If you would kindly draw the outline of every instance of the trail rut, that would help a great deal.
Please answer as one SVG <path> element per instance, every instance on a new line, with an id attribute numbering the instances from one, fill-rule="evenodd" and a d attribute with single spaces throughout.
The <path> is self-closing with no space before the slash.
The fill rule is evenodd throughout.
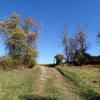
<path id="1" fill-rule="evenodd" d="M 71 85 L 71 81 L 70 83 L 69 81 L 64 79 L 64 78 L 59 71 L 54 68 L 52 68 L 44 66 L 37 66 L 39 67 L 41 71 L 40 76 L 38 80 L 38 84 L 37 85 L 35 94 L 46 97 L 50 98 L 53 97 L 51 98 L 56 98 L 58 100 L 83 100 L 83 98 L 78 95 L 79 94 L 74 93 L 73 89 Z"/>

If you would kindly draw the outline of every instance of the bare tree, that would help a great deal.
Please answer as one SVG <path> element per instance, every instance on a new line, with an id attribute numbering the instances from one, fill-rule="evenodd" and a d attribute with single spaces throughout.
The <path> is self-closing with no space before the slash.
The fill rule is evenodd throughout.
<path id="1" fill-rule="evenodd" d="M 86 38 L 86 32 L 84 30 L 80 29 L 78 29 L 78 31 L 75 35 L 75 39 L 76 39 L 79 45 L 78 48 L 82 53 L 82 54 L 86 54 L 85 53 L 88 48 L 88 44 Z"/>
<path id="2" fill-rule="evenodd" d="M 100 43 L 100 32 L 97 32 L 97 43 Z"/>
<path id="3" fill-rule="evenodd" d="M 68 53 L 70 61 L 71 62 L 76 62 L 77 58 L 76 51 L 77 53 L 78 45 L 78 41 L 74 38 L 69 38 L 68 40 L 69 50 L 68 48 Z"/>
<path id="4" fill-rule="evenodd" d="M 78 45 L 77 48 L 76 54 L 77 58 L 77 62 L 81 64 L 84 64 L 84 59 L 86 59 L 86 55 L 87 53 L 86 52 L 89 46 L 86 39 L 86 32 L 84 30 L 80 29 L 80 26 L 78 30 L 79 31 L 75 34 L 75 38 L 76 40 Z"/>
<path id="5" fill-rule="evenodd" d="M 64 29 L 62 37 L 62 42 L 64 50 L 65 56 L 65 62 L 69 62 L 69 58 L 68 51 L 69 47 L 68 44 L 68 40 L 67 29 L 67 25 L 64 25 Z"/>
<path id="6" fill-rule="evenodd" d="M 88 48 L 88 44 L 86 38 L 86 34 L 84 33 L 87 33 L 83 30 L 79 28 L 81 27 L 78 28 L 78 32 L 75 34 L 73 38 L 68 38 L 68 35 L 66 31 L 67 31 L 67 27 L 65 24 L 64 28 L 62 41 L 65 54 L 65 61 L 71 63 L 69 62 L 73 63 L 77 63 L 78 62 L 83 63 L 82 60 L 85 59 L 86 51 Z"/>

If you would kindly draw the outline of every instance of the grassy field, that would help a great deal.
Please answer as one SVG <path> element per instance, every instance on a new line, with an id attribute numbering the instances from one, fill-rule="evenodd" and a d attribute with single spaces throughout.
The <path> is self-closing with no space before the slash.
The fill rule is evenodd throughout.
<path id="1" fill-rule="evenodd" d="M 85 67 L 57 67 L 66 77 L 65 77 L 58 71 L 54 68 L 43 66 L 39 66 L 39 65 L 31 69 L 25 69 L 21 70 L 9 71 L 0 72 L 0 100 L 89 100 L 87 99 L 94 100 L 99 100 L 100 94 L 100 77 L 99 79 L 100 74 L 100 70 L 99 68 L 95 68 L 89 67 L 91 68 Z M 80 95 L 84 94 L 87 98 L 86 99 L 82 96 Z M 79 93 L 80 91 L 81 93 L 81 94 Z M 71 80 L 73 81 L 70 81 Z"/>
<path id="2" fill-rule="evenodd" d="M 100 68 L 88 67 L 69 67 L 65 66 L 67 67 L 61 67 L 61 66 L 56 68 L 62 73 L 74 83 L 72 84 L 75 84 L 77 89 L 76 90 L 78 89 L 79 90 L 75 92 L 80 92 L 81 94 L 82 95 L 86 97 L 87 99 L 88 100 L 100 100 Z"/>
<path id="3" fill-rule="evenodd" d="M 0 72 L 0 100 L 31 100 L 29 99 L 24 99 L 27 97 L 25 96 L 32 95 L 32 93 L 35 88 L 35 86 L 37 83 L 36 81 L 40 74 L 39 69 L 37 68 L 32 68 L 34 69 L 30 69 L 26 70 L 28 69 L 14 71 L 4 72 Z"/>
<path id="4" fill-rule="evenodd" d="M 31 69 L 25 69 L 21 70 L 9 71 L 0 72 L 0 100 L 85 100 L 85 99 L 75 92 L 74 92 L 73 88 L 74 86 L 71 81 L 67 80 L 65 80 L 61 73 L 54 68 L 43 66 L 39 66 L 39 65 Z"/>

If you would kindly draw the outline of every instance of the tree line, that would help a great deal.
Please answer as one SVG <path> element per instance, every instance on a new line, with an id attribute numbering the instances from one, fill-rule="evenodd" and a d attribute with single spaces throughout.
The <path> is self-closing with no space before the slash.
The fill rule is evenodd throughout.
<path id="1" fill-rule="evenodd" d="M 100 64 L 100 56 L 92 56 L 88 53 L 87 52 L 88 48 L 89 50 L 89 43 L 87 41 L 86 34 L 85 30 L 84 30 L 79 27 L 78 26 L 78 31 L 75 33 L 73 38 L 68 37 L 68 33 L 66 32 L 67 28 L 67 27 L 68 26 L 64 25 L 64 30 L 62 36 L 62 42 L 64 54 L 64 56 L 60 54 L 57 54 L 55 57 L 57 65 L 58 64 L 62 62 L 64 59 L 65 61 L 65 63 L 69 64 L 80 65 L 93 64 L 98 65 L 96 64 Z M 98 31 L 97 39 L 99 43 L 100 41 L 99 42 L 100 37 L 100 33 Z"/>
<path id="2" fill-rule="evenodd" d="M 25 67 L 31 68 L 36 64 L 36 60 L 38 56 L 38 53 L 36 48 L 37 46 L 36 44 L 40 29 L 40 24 L 35 21 L 31 18 L 23 18 L 17 14 L 15 13 L 14 12 L 11 16 L 7 17 L 2 21 L 0 21 L 0 35 L 2 39 L 3 37 L 3 43 L 4 43 L 7 54 L 6 56 L 0 57 L 0 68 L 7 69 L 17 66 L 21 66 L 21 65 Z M 80 28 L 79 27 L 78 32 L 75 33 L 73 38 L 68 37 L 68 33 L 66 31 L 67 29 L 65 24 L 64 29 L 62 36 L 62 42 L 64 54 L 65 55 L 57 54 L 55 57 L 57 64 L 61 63 L 63 59 L 64 60 L 66 61 L 64 63 L 77 65 L 88 64 L 100 64 L 100 56 L 92 56 L 86 52 L 89 47 L 86 36 L 86 32 Z M 97 38 L 98 38 L 98 42 L 100 42 L 99 40 L 100 38 L 100 33 L 98 33 Z"/>

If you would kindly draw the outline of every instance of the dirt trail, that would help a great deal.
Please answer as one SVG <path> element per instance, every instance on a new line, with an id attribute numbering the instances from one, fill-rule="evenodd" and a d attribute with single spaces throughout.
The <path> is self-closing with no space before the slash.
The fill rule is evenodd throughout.
<path id="1" fill-rule="evenodd" d="M 70 84 L 69 80 L 65 80 L 64 78 L 59 71 L 58 71 L 54 68 L 52 68 L 44 66 L 38 66 L 40 69 L 41 70 L 40 77 L 38 80 L 37 89 L 35 94 L 39 94 L 41 96 L 56 98 L 56 99 L 53 100 L 83 100 L 82 97 L 81 97 L 75 93 L 74 92 L 72 88 L 71 83 Z"/>

